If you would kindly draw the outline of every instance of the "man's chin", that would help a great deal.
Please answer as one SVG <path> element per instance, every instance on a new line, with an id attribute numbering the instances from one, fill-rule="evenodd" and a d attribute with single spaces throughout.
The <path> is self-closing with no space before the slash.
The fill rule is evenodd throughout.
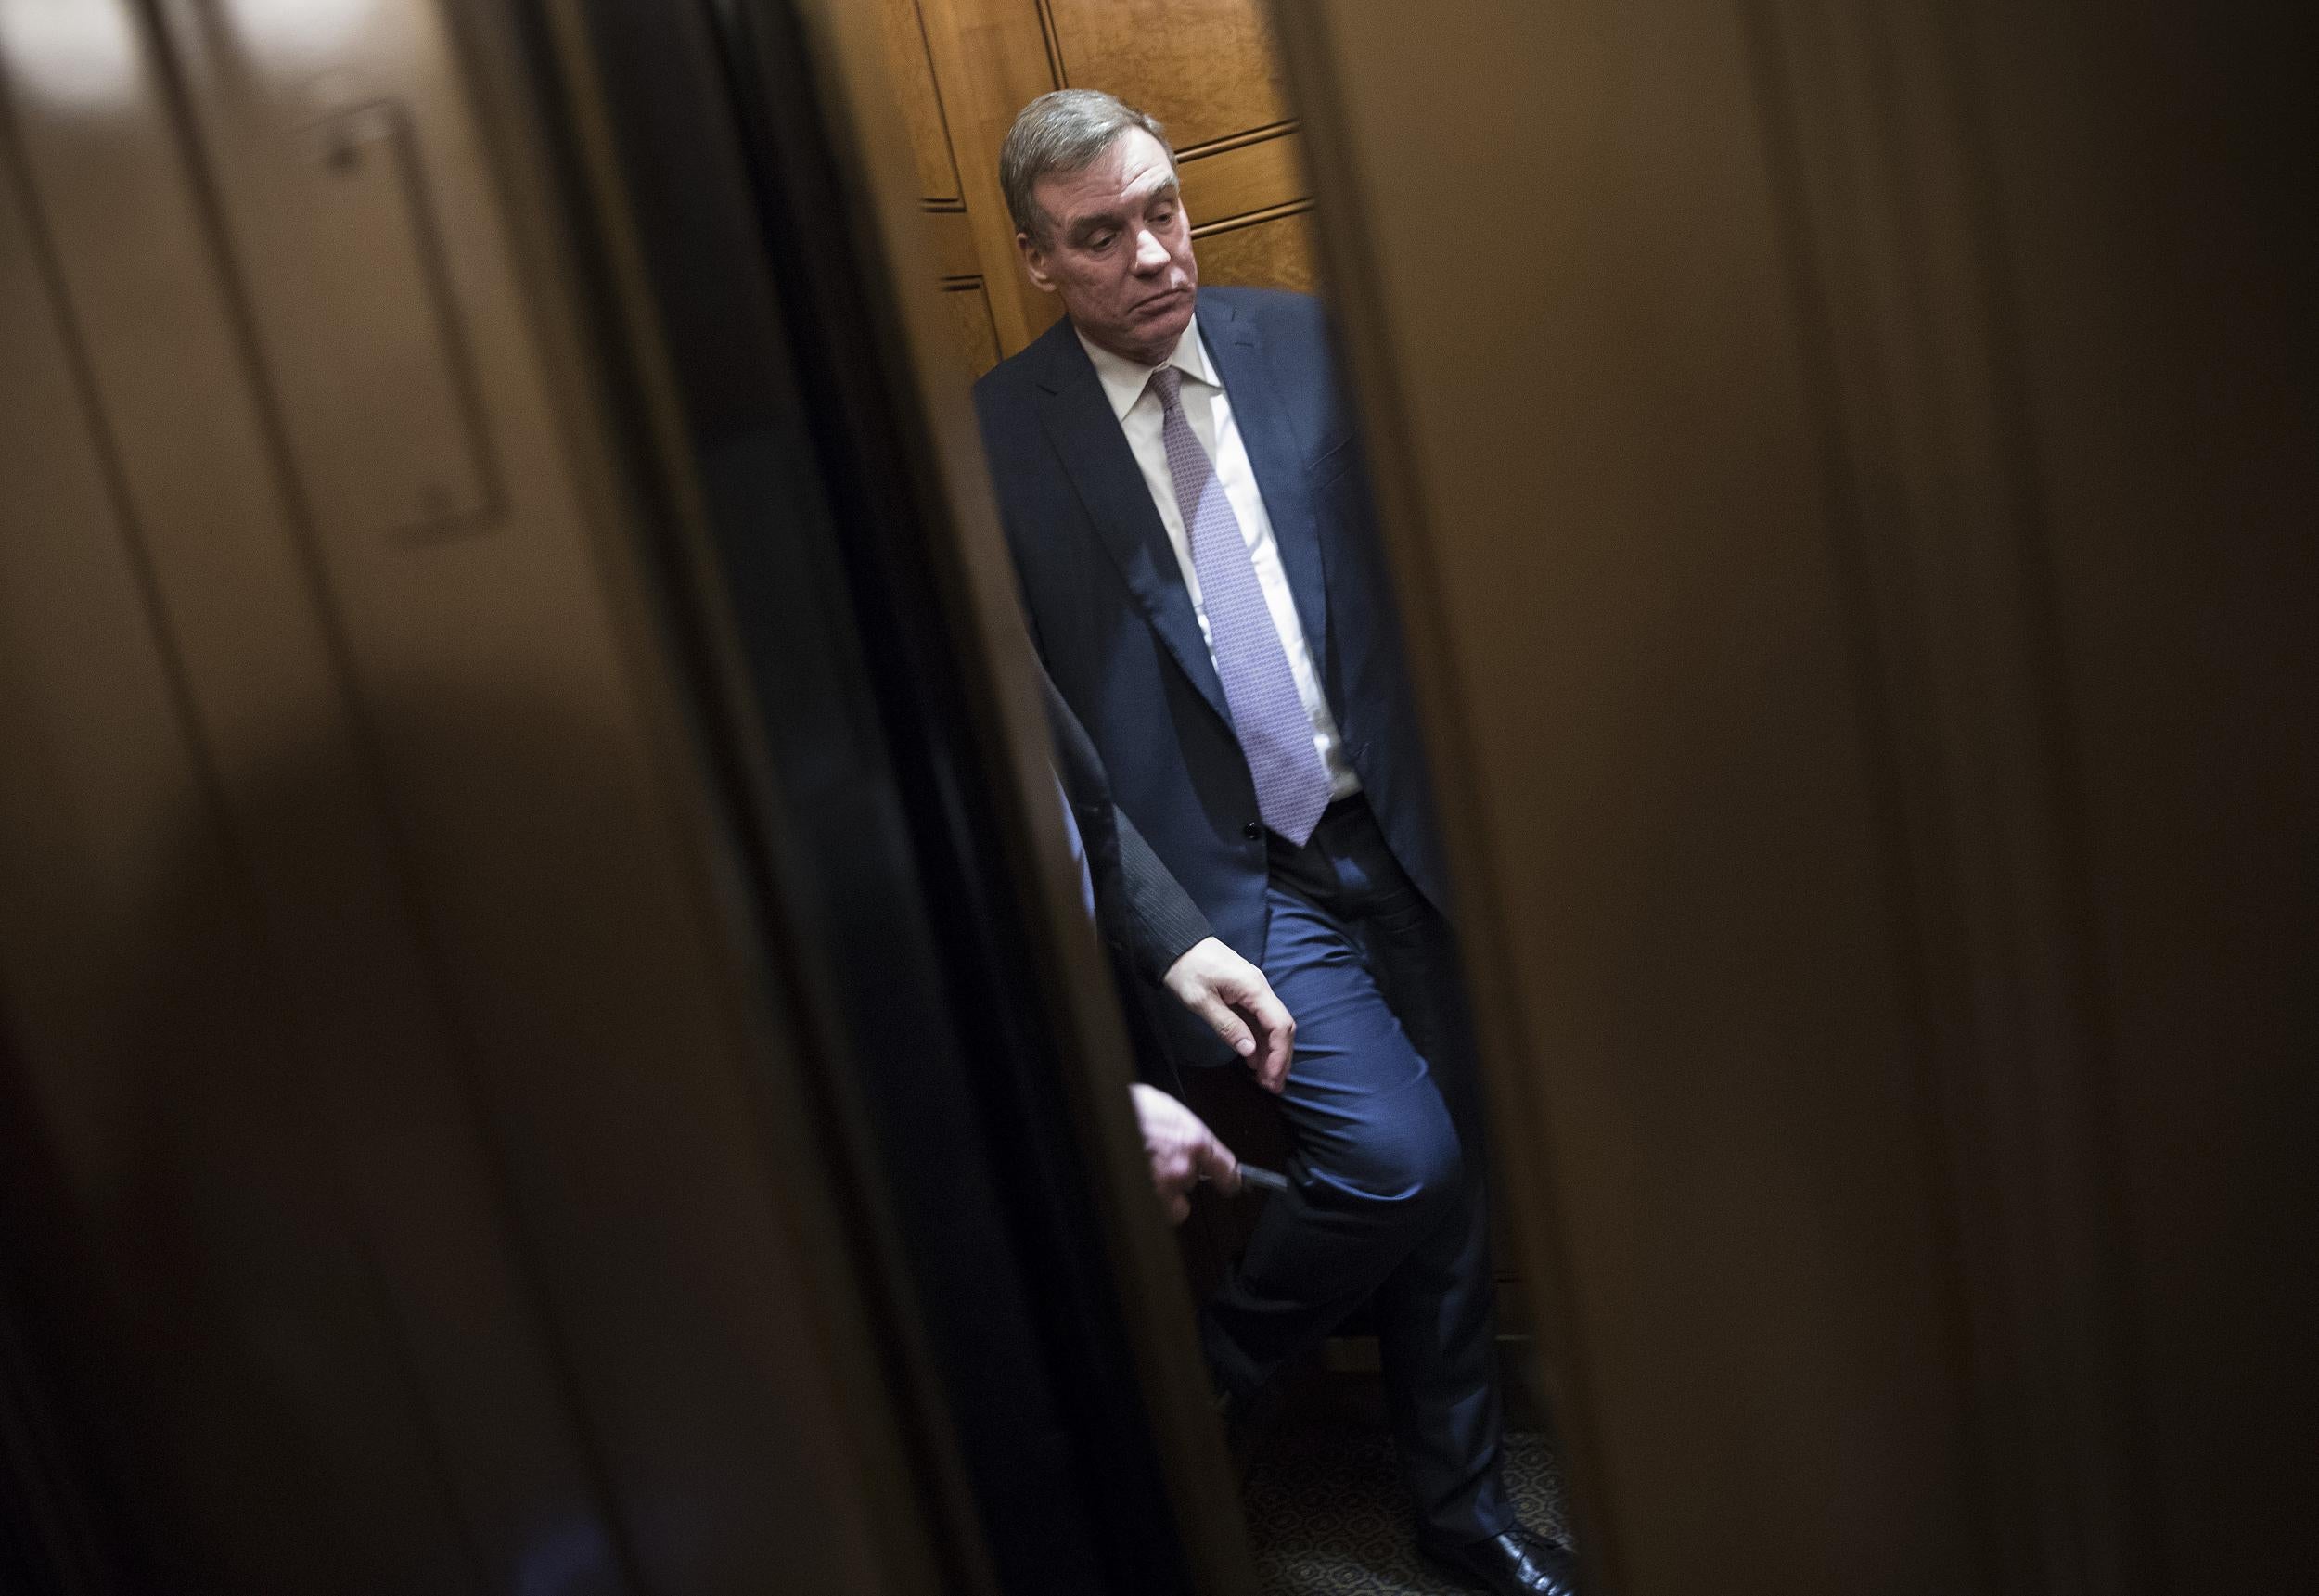
<path id="1" fill-rule="evenodd" d="M 1193 319 L 1195 308 L 1195 293 L 1187 289 L 1162 301 L 1141 310 L 1135 317 L 1138 336 L 1149 342 L 1172 342 L 1182 335 Z"/>

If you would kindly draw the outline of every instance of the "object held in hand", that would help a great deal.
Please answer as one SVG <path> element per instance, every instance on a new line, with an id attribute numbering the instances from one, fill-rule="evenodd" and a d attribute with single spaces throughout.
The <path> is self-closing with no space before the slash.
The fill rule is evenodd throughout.
<path id="1" fill-rule="evenodd" d="M 1286 1193 L 1289 1188 L 1289 1181 L 1284 1174 L 1242 1162 L 1237 1168 L 1244 1188 L 1251 1188 L 1269 1193 Z"/>

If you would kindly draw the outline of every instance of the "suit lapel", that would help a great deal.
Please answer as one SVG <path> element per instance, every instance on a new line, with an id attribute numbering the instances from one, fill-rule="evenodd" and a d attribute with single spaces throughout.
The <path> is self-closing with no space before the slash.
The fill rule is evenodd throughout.
<path id="1" fill-rule="evenodd" d="M 1223 314 L 1204 320 L 1211 352 L 1230 399 L 1232 414 L 1264 502 L 1281 559 L 1320 679 L 1328 682 L 1328 638 L 1325 555 L 1316 522 L 1306 462 L 1290 423 L 1290 414 L 1252 318 L 1236 313 L 1226 300 L 1203 298 L 1203 313 L 1214 305 Z"/>
<path id="2" fill-rule="evenodd" d="M 1092 364 L 1065 321 L 1056 325 L 1057 340 L 1040 378 L 1042 420 L 1103 543 L 1159 635 L 1192 683 L 1228 724 L 1230 718 L 1221 684 L 1173 552 L 1147 485 Z"/>

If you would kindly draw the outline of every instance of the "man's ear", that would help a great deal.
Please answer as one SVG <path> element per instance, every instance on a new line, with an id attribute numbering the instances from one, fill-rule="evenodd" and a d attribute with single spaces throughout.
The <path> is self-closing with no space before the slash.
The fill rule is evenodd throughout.
<path id="1" fill-rule="evenodd" d="M 1042 291 L 1051 293 L 1056 291 L 1053 279 L 1046 268 L 1046 252 L 1036 244 L 1028 233 L 1019 231 L 1015 239 L 1028 276 L 1034 286 Z"/>

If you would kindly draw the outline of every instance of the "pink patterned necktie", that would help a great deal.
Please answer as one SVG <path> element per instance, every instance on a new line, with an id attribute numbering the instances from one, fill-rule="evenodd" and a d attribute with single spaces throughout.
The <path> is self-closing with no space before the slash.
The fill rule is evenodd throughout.
<path id="1" fill-rule="evenodd" d="M 1211 458 L 1180 406 L 1181 371 L 1169 365 L 1150 377 L 1163 406 L 1162 440 L 1179 508 L 1185 523 L 1215 664 L 1235 729 L 1253 779 L 1260 813 L 1269 828 L 1300 847 L 1308 840 L 1330 799 L 1331 783 L 1239 524 Z"/>

